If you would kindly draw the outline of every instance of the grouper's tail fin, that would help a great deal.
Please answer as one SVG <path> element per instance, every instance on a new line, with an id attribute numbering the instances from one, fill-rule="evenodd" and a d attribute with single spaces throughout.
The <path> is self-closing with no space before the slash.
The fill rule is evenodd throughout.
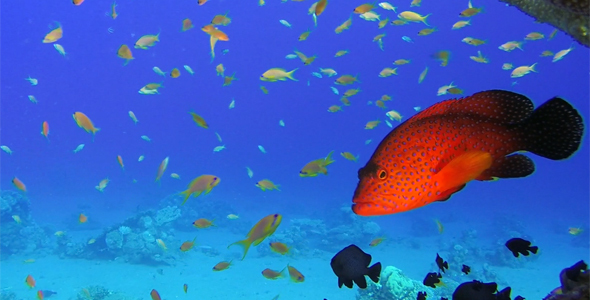
<path id="1" fill-rule="evenodd" d="M 530 117 L 523 124 L 524 134 L 526 141 L 526 150 L 546 158 L 554 160 L 566 159 L 572 155 L 579 149 L 584 131 L 584 126 L 582 118 L 579 112 L 568 102 L 560 98 L 555 97 L 549 100 L 534 110 Z"/>

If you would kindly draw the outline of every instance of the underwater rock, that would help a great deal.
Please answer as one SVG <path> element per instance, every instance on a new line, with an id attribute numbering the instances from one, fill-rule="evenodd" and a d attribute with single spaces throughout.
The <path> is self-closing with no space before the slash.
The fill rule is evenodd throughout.
<path id="1" fill-rule="evenodd" d="M 0 300 L 16 300 L 17 298 L 15 293 L 10 291 L 3 290 L 1 291 L 0 292 Z"/>
<path id="2" fill-rule="evenodd" d="M 538 23 L 547 23 L 551 25 L 574 38 L 579 43 L 587 47 L 590 47 L 590 36 L 588 31 L 590 22 L 589 4 L 589 0 L 500 0 L 500 1 L 516 7 L 522 12 L 534 18 Z"/>
<path id="3" fill-rule="evenodd" d="M 123 236 L 120 231 L 116 230 L 114 230 L 106 234 L 105 238 L 106 244 L 109 250 L 111 251 L 115 251 L 122 248 L 123 244 Z"/>
<path id="4" fill-rule="evenodd" d="M 176 206 L 168 206 L 164 208 L 159 210 L 158 210 L 155 218 L 156 224 L 157 226 L 161 226 L 165 224 L 169 223 L 179 218 L 181 215 L 180 209 Z"/>
<path id="5" fill-rule="evenodd" d="M 376 283 L 369 281 L 366 289 L 359 289 L 356 299 L 359 300 L 371 300 L 375 299 L 380 300 L 400 299 L 416 300 L 418 292 L 423 291 L 428 294 L 428 299 L 435 299 L 436 297 L 431 288 L 426 287 L 420 282 L 406 277 L 400 269 L 392 266 L 387 266 L 381 273 L 380 281 Z"/>
<path id="6" fill-rule="evenodd" d="M 561 271 L 559 275 L 561 284 L 561 286 L 554 290 L 542 300 L 585 300 L 590 299 L 590 273 L 587 269 L 587 266 L 582 260 L 572 266 Z"/>
<path id="7" fill-rule="evenodd" d="M 12 218 L 13 215 L 18 215 L 23 222 L 30 218 L 30 201 L 24 194 L 11 191 L 0 191 L 0 221 L 2 224 L 11 222 L 15 222 Z"/>

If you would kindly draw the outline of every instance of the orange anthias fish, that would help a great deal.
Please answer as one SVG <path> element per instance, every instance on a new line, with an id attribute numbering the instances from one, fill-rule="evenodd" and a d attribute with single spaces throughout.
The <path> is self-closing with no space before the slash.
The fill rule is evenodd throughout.
<path id="1" fill-rule="evenodd" d="M 184 205 L 190 196 L 192 195 L 195 197 L 197 197 L 203 193 L 208 194 L 214 187 L 218 185 L 220 181 L 219 177 L 212 175 L 201 175 L 193 180 L 189 185 L 187 190 L 181 192 L 182 195 L 186 195 L 181 205 Z"/>
<path id="2" fill-rule="evenodd" d="M 17 187 L 20 190 L 24 192 L 26 192 L 26 187 L 24 183 L 16 177 L 13 177 L 12 182 L 16 188 Z"/>
<path id="3" fill-rule="evenodd" d="M 161 298 L 158 292 L 154 289 L 152 289 L 152 291 L 150 293 L 151 299 L 154 300 L 161 300 Z"/>
<path id="4" fill-rule="evenodd" d="M 29 274 L 26 278 L 25 281 L 26 285 L 30 288 L 31 288 L 31 289 L 35 287 L 36 283 L 36 282 L 33 277 Z"/>
<path id="5" fill-rule="evenodd" d="M 79 216 L 79 222 L 80 224 L 85 223 L 88 221 L 88 217 L 82 213 Z"/>
<path id="6" fill-rule="evenodd" d="M 63 30 L 61 25 L 59 22 L 55 22 L 54 29 L 51 30 L 44 38 L 43 43 L 53 43 L 62 38 L 63 34 Z"/>
<path id="7" fill-rule="evenodd" d="M 122 157 L 119 155 L 117 155 L 117 160 L 123 170 L 124 170 L 124 165 Z"/>
<path id="8" fill-rule="evenodd" d="M 535 109 L 531 100 L 522 95 L 502 90 L 491 90 L 478 93 L 466 98 L 447 100 L 434 105 L 412 117 L 394 129 L 383 139 L 366 165 L 358 171 L 359 182 L 354 193 L 352 211 L 361 216 L 385 215 L 412 210 L 434 202 L 448 200 L 451 195 L 461 190 L 471 180 L 491 180 L 499 178 L 516 178 L 525 177 L 533 173 L 535 168 L 533 161 L 525 155 L 516 152 L 524 150 L 552 160 L 559 160 L 567 158 L 574 154 L 580 145 L 584 127 L 580 113 L 565 100 L 558 98 L 551 99 Z"/>
<path id="9" fill-rule="evenodd" d="M 276 230 L 280 224 L 282 220 L 282 215 L 278 214 L 272 214 L 263 218 L 257 223 L 254 226 L 247 235 L 246 239 L 231 244 L 227 247 L 229 248 L 233 245 L 237 244 L 244 247 L 244 253 L 242 259 L 244 259 L 251 245 L 254 244 L 255 246 L 259 244 L 267 237 L 273 234 Z"/>
<path id="10" fill-rule="evenodd" d="M 90 132 L 94 135 L 98 130 L 99 132 L 100 128 L 96 128 L 93 124 L 92 122 L 84 113 L 80 112 L 76 112 L 72 115 L 76 123 L 79 127 L 84 129 L 86 132 Z"/>
<path id="11" fill-rule="evenodd" d="M 157 175 L 155 180 L 156 182 L 160 180 L 164 173 L 167 168 L 168 163 L 169 161 L 169 157 L 166 157 L 161 163 L 158 168 Z"/>
<path id="12" fill-rule="evenodd" d="M 47 140 L 48 141 L 49 141 L 48 137 L 49 133 L 49 126 L 47 121 L 44 121 L 42 125 L 42 129 L 41 133 Z"/>
<path id="13" fill-rule="evenodd" d="M 192 223 L 193 226 L 200 229 L 207 228 L 213 226 L 214 226 L 213 221 L 203 218 L 199 218 L 201 219 L 198 219 Z"/>
<path id="14" fill-rule="evenodd" d="M 284 269 L 280 271 L 275 271 L 267 268 L 262 271 L 262 274 L 265 278 L 273 280 L 284 277 L 284 271 L 288 268 L 284 268 Z"/>
<path id="15" fill-rule="evenodd" d="M 288 265 L 287 267 L 292 282 L 299 283 L 304 282 L 305 278 L 304 275 L 295 268 Z"/>
<path id="16" fill-rule="evenodd" d="M 180 245 L 180 249 L 183 253 L 184 252 L 188 251 L 192 249 L 195 243 L 196 239 L 196 237 L 192 240 L 194 241 L 187 241 L 183 242 L 181 246 Z"/>

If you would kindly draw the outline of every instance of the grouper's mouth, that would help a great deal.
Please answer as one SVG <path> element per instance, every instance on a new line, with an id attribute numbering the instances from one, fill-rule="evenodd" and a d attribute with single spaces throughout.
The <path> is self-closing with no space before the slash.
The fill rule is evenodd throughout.
<path id="1" fill-rule="evenodd" d="M 376 194 L 374 193 L 369 196 L 366 195 L 359 197 L 355 191 L 355 195 L 353 198 L 353 202 L 352 209 L 355 214 L 363 216 L 375 216 L 393 214 L 399 212 L 394 206 L 392 206 L 390 201 L 386 200 L 388 195 L 384 194 Z"/>

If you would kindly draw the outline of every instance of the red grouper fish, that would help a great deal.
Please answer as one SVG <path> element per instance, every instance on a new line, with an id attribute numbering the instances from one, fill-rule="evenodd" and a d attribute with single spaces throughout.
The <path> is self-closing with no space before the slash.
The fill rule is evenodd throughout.
<path id="1" fill-rule="evenodd" d="M 448 200 L 451 195 L 459 191 L 471 180 L 493 180 L 499 178 L 517 178 L 531 175 L 535 168 L 533 161 L 518 151 L 528 151 L 548 159 L 557 160 L 568 158 L 576 152 L 580 145 L 584 129 L 582 118 L 576 109 L 563 99 L 553 98 L 535 109 L 531 100 L 522 95 L 503 90 L 492 90 L 477 93 L 469 97 L 440 102 L 417 114 L 394 129 L 383 139 L 366 165 L 358 171 L 359 182 L 354 193 L 352 209 L 354 213 L 364 216 L 386 215 L 412 210 L 434 202 Z"/>

